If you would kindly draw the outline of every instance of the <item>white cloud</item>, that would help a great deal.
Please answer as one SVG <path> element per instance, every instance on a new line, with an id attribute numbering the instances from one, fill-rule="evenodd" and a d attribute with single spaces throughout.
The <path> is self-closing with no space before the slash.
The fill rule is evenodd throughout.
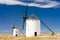
<path id="1" fill-rule="evenodd" d="M 49 2 L 51 0 L 35 0 L 35 2 Z"/>
<path id="2" fill-rule="evenodd" d="M 21 5 L 25 5 L 27 4 L 19 1 L 13 0 L 0 0 L 0 4 L 4 4 L 11 5 L 18 5 L 16 4 Z"/>
<path id="3" fill-rule="evenodd" d="M 34 0 L 36 1 L 32 0 L 35 2 L 50 2 L 48 4 L 44 5 L 39 4 L 35 3 L 29 3 L 28 2 L 28 6 L 32 6 L 42 8 L 48 8 L 55 7 L 59 5 L 60 5 L 60 3 L 59 3 L 55 1 L 45 0 L 47 1 L 43 0 Z M 12 5 L 22 5 L 26 6 L 27 4 L 26 2 L 23 2 L 15 0 L 0 0 L 0 4 Z"/>
<path id="4" fill-rule="evenodd" d="M 56 2 L 52 2 L 46 5 L 37 4 L 33 3 L 27 4 L 30 6 L 34 6 L 42 8 L 47 8 L 54 7 L 59 5 L 60 4 Z"/>

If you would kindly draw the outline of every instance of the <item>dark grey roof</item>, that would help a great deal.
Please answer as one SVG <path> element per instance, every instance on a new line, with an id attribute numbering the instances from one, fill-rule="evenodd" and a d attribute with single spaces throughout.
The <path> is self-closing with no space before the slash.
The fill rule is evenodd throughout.
<path id="1" fill-rule="evenodd" d="M 32 20 L 33 19 L 38 19 L 33 13 L 28 19 Z"/>
<path id="2" fill-rule="evenodd" d="M 16 27 L 13 27 L 14 30 Z"/>

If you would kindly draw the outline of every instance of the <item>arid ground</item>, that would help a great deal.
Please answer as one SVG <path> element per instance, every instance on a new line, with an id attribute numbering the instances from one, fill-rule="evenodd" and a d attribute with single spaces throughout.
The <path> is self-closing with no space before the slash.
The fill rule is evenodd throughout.
<path id="1" fill-rule="evenodd" d="M 24 35 L 19 35 L 18 37 L 14 37 L 10 34 L 0 34 L 0 40 L 60 40 L 60 34 L 56 34 L 52 36 L 52 35 L 45 34 L 34 37 L 27 37 Z"/>

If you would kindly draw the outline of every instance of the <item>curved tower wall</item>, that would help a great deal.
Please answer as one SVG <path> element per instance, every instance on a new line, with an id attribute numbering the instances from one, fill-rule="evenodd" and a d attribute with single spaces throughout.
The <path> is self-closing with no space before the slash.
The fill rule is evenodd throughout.
<path id="1" fill-rule="evenodd" d="M 40 20 L 38 19 L 27 19 L 26 22 L 26 37 L 31 37 L 40 35 L 40 30 L 41 32 L 40 27 Z"/>
<path id="2" fill-rule="evenodd" d="M 14 28 L 13 31 L 13 36 L 16 37 L 19 35 L 19 29 L 18 28 Z"/>

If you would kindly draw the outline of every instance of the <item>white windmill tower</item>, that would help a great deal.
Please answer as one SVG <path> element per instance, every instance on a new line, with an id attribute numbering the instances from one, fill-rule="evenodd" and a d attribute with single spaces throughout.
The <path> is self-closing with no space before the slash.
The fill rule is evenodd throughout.
<path id="1" fill-rule="evenodd" d="M 13 32 L 13 36 L 16 37 L 19 35 L 19 28 L 13 27 L 12 32 Z"/>
<path id="2" fill-rule="evenodd" d="M 40 21 L 35 15 L 31 15 L 27 20 L 26 18 L 26 37 L 31 37 L 40 35 L 40 30 L 41 32 L 40 27 Z"/>

